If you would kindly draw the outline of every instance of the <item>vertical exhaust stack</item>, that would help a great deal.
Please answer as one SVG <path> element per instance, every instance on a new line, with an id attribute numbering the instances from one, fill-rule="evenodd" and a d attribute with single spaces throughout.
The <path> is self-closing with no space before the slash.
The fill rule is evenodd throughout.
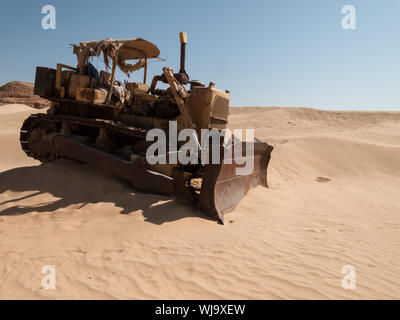
<path id="1" fill-rule="evenodd" d="M 180 35 L 181 50 L 180 61 L 180 68 L 179 73 L 186 73 L 185 70 L 185 62 L 186 50 L 187 38 L 187 34 L 183 32 L 181 32 Z"/>
<path id="2" fill-rule="evenodd" d="M 181 53 L 180 56 L 180 68 L 179 73 L 178 73 L 174 75 L 177 80 L 182 84 L 184 85 L 189 83 L 189 77 L 185 69 L 186 50 L 187 38 L 187 34 L 184 32 L 180 32 Z"/>
<path id="3" fill-rule="evenodd" d="M 180 32 L 181 53 L 180 56 L 180 68 L 179 72 L 174 74 L 174 77 L 180 84 L 185 85 L 189 83 L 189 77 L 185 70 L 186 47 L 187 41 L 187 34 L 184 32 Z M 166 79 L 164 74 L 160 75 L 158 75 L 154 76 L 149 90 L 152 93 L 154 93 L 158 81 L 162 81 L 164 83 L 168 83 L 168 80 Z"/>

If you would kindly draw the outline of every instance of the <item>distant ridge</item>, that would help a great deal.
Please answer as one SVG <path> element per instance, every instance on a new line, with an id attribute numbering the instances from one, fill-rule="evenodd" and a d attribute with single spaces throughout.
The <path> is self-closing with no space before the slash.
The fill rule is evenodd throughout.
<path id="1" fill-rule="evenodd" d="M 19 81 L 12 81 L 0 87 L 0 105 L 9 104 L 24 104 L 29 106 L 35 108 L 39 109 L 49 107 L 51 103 L 47 100 L 43 99 L 38 96 L 33 94 L 34 89 L 34 85 L 31 83 Z"/>

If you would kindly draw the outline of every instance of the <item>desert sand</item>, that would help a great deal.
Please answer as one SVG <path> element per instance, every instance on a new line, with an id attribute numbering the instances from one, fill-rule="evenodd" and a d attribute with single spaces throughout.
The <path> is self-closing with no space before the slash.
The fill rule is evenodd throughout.
<path id="1" fill-rule="evenodd" d="M 26 156 L 19 147 L 19 129 L 24 119 L 31 113 L 40 111 L 21 105 L 0 106 L 0 299 L 69 299 L 352 299 L 400 299 L 400 112 L 338 112 L 299 108 L 231 108 L 230 128 L 255 128 L 257 137 L 275 146 L 269 168 L 269 189 L 256 187 L 227 218 L 224 226 L 169 198 L 135 192 L 126 182 L 99 173 L 84 165 L 64 160 L 42 164 Z M 341 268 L 346 265 L 354 266 L 356 271 L 356 290 L 346 290 L 341 287 Z M 43 290 L 41 283 L 44 265 L 54 265 L 56 269 L 56 290 Z"/>

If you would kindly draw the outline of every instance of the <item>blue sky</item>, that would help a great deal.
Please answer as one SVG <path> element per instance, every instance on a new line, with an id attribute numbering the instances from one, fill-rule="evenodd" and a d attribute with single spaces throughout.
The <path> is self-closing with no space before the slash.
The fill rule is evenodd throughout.
<path id="1" fill-rule="evenodd" d="M 314 107 L 325 109 L 400 110 L 400 0 L 260 0 L 238 1 L 234 0 L 194 1 L 187 0 L 153 1 L 117 0 L 113 1 L 75 0 L 66 1 L 58 0 L 1 0 L 0 25 L 2 43 L 0 53 L 0 85 L 12 80 L 34 81 L 35 65 L 54 67 L 59 62 L 76 66 L 76 58 L 68 44 L 88 40 L 98 40 L 109 37 L 116 38 L 141 37 L 157 44 L 165 61 L 153 63 L 149 66 L 150 77 L 161 72 L 162 67 L 167 65 L 177 70 L 179 66 L 179 49 L 178 32 L 183 31 L 188 32 L 187 71 L 191 78 L 205 82 L 214 81 L 218 88 L 231 90 L 231 105 L 256 106 L 291 106 Z M 348 4 L 354 5 L 357 15 L 357 30 L 343 30 L 341 26 L 342 15 L 341 8 Z M 41 26 L 42 16 L 41 9 L 46 3 L 56 7 L 56 30 L 43 30 Z M 131 79 L 140 80 L 142 73 L 135 75 Z"/>

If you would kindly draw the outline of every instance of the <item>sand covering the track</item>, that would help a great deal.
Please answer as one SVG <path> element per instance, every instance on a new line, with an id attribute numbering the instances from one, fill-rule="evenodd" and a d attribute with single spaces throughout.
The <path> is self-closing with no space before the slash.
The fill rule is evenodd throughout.
<path id="1" fill-rule="evenodd" d="M 18 142 L 20 125 L 30 113 L 40 111 L 21 105 L 0 106 L 0 298 L 91 298 L 232 299 L 329 298 L 400 298 L 400 112 L 333 112 L 296 108 L 232 108 L 230 119 L 231 128 L 256 128 L 256 137 L 275 145 L 269 169 L 270 190 L 259 187 L 253 190 L 227 218 L 223 227 L 166 197 L 137 193 L 124 182 L 98 173 L 86 166 L 67 161 L 58 161 L 41 165 L 23 153 Z M 341 288 L 342 268 L 345 264 L 356 267 L 356 290 L 348 291 Z M 54 265 L 56 269 L 56 290 L 44 290 L 41 285 L 44 265 Z"/>

